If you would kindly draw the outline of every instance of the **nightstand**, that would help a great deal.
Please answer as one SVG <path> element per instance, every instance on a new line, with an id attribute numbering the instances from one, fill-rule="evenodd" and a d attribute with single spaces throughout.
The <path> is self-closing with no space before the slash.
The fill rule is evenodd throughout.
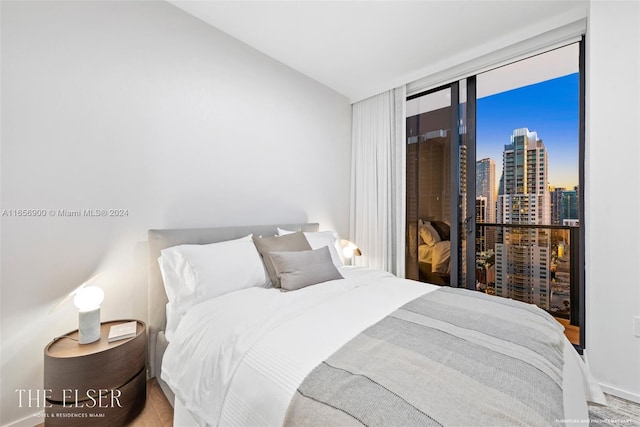
<path id="1" fill-rule="evenodd" d="M 101 323 L 101 338 L 93 343 L 81 345 L 77 343 L 78 331 L 74 331 L 52 341 L 44 349 L 44 387 L 46 400 L 45 417 L 45 426 L 122 426 L 134 418 L 143 410 L 146 399 L 146 354 L 147 348 L 146 325 L 139 320 L 135 337 L 109 343 L 107 339 L 111 326 L 131 321 L 132 320 L 118 320 Z"/>

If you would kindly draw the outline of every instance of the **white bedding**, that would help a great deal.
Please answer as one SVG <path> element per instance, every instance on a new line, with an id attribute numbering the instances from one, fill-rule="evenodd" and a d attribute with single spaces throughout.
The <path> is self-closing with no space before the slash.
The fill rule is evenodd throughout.
<path id="1" fill-rule="evenodd" d="M 450 274 L 450 241 L 441 241 L 431 246 L 424 244 L 418 246 L 418 260 L 424 263 L 428 263 L 432 265 L 432 273 Z"/>
<path id="2" fill-rule="evenodd" d="M 411 300 L 439 288 L 437 286 L 397 278 L 383 271 L 344 267 L 340 271 L 345 278 L 287 293 L 275 289 L 251 288 L 235 292 L 198 304 L 185 315 L 166 351 L 162 367 L 162 377 L 177 395 L 176 408 L 185 407 L 200 425 L 281 425 L 290 401 L 297 387 L 312 369 L 360 332 Z M 586 417 L 586 405 L 584 401 L 584 376 L 575 351 L 569 345 L 569 373 L 574 383 L 574 399 L 565 395 L 565 405 L 573 407 L 566 415 Z"/>
<path id="3" fill-rule="evenodd" d="M 430 263 L 432 262 L 432 258 L 434 247 L 435 246 L 431 246 L 424 244 L 422 244 L 418 246 L 418 261 L 421 262 L 426 263 Z"/>

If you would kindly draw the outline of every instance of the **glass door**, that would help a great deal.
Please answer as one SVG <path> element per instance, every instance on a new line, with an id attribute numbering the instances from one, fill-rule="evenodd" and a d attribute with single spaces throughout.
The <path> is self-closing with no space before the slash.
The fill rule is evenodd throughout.
<path id="1" fill-rule="evenodd" d="M 582 162 L 580 158 L 580 44 L 579 42 L 477 75 L 477 153 L 474 158 L 476 169 L 476 263 L 477 289 L 491 294 L 534 304 L 550 313 L 565 326 L 568 338 L 576 345 L 580 344 L 580 255 L 582 251 L 580 241 L 580 171 Z"/>
<path id="2" fill-rule="evenodd" d="M 457 194 L 458 179 L 452 178 L 458 176 L 459 165 L 458 144 L 458 83 L 451 85 L 411 97 L 407 100 L 407 134 L 406 157 L 407 181 L 406 276 L 412 279 L 442 285 L 449 285 L 458 281 L 458 262 L 457 241 L 452 241 L 451 236 L 457 236 L 458 224 L 458 197 L 451 197 Z"/>
<path id="3" fill-rule="evenodd" d="M 476 241 L 475 228 L 477 208 L 475 194 L 476 194 L 475 165 L 473 161 L 475 157 L 476 117 L 476 77 L 472 76 L 460 82 L 459 125 L 459 186 L 460 236 L 458 244 L 459 260 L 459 270 L 458 287 L 464 287 L 470 289 L 476 289 Z"/>
<path id="4" fill-rule="evenodd" d="M 479 74 L 437 89 L 411 96 L 407 100 L 407 186 L 406 273 L 408 278 L 440 285 L 467 288 L 536 305 L 553 315 L 565 327 L 567 338 L 579 348 L 584 348 L 584 227 L 581 221 L 584 214 L 584 40 Z"/>

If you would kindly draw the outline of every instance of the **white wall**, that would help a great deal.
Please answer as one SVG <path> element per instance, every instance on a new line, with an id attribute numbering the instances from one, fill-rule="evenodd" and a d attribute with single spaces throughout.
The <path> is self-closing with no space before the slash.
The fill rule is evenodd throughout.
<path id="1" fill-rule="evenodd" d="M 640 89 L 640 3 L 592 1 L 589 12 L 587 47 L 587 119 L 585 200 L 586 204 L 586 341 L 588 361 L 593 374 L 609 391 L 640 402 L 640 339 L 633 336 L 632 317 L 640 315 Z"/>
<path id="2" fill-rule="evenodd" d="M 345 235 L 349 230 L 350 106 L 348 99 L 254 50 L 164 2 L 16 2 L 2 1 L 2 147 L 2 209 L 128 209 L 128 216 L 120 218 L 2 217 L 0 426 L 37 412 L 38 408 L 18 408 L 16 389 L 42 389 L 44 345 L 53 338 L 77 327 L 77 313 L 70 302 L 54 314 L 47 314 L 53 304 L 98 269 L 106 268 L 111 275 L 104 287 L 103 319 L 146 318 L 146 282 L 134 267 L 137 255 L 143 255 L 148 228 L 216 226 L 264 223 L 316 221 Z M 25 424 L 34 424 L 41 420 L 28 419 Z"/>

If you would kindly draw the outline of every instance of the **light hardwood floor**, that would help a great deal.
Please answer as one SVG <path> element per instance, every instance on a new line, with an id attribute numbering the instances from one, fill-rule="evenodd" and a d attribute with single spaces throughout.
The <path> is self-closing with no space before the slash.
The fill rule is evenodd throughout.
<path id="1" fill-rule="evenodd" d="M 580 329 L 578 326 L 570 325 L 569 320 L 556 317 L 556 320 L 563 325 L 565 329 L 564 333 L 567 338 L 572 344 L 579 345 L 580 341 Z"/>
<path id="2" fill-rule="evenodd" d="M 165 396 L 155 378 L 147 381 L 147 398 L 145 406 L 142 412 L 128 425 L 132 427 L 173 427 L 173 416 L 174 412 L 173 408 Z"/>
<path id="3" fill-rule="evenodd" d="M 165 396 L 155 378 L 147 381 L 147 397 L 145 406 L 143 410 L 128 426 L 133 427 L 173 427 L 173 418 L 174 412 L 173 408 Z M 35 426 L 38 427 L 44 427 L 44 422 Z"/>

